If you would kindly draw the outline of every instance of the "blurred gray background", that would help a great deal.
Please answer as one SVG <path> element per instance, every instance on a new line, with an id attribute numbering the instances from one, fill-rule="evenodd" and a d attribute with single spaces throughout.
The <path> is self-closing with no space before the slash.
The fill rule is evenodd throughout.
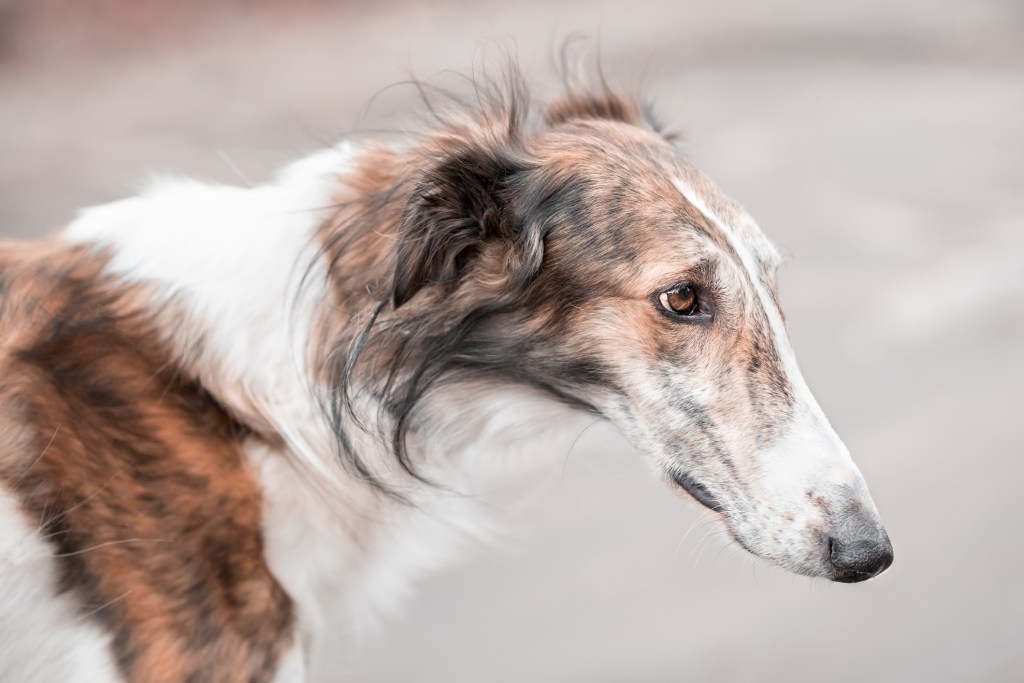
<path id="1" fill-rule="evenodd" d="M 498 546 L 478 549 L 454 571 L 426 579 L 405 614 L 339 650 L 339 680 L 480 682 L 841 681 L 1024 681 L 1024 590 L 1022 400 L 1024 333 L 1024 4 L 1017 0 L 878 0 L 519 2 L 265 2 L 0 0 L 0 236 L 33 236 L 58 228 L 81 206 L 129 195 L 154 170 L 243 184 L 264 180 L 275 167 L 357 126 L 390 125 L 413 105 L 412 92 L 390 91 L 367 113 L 364 106 L 379 89 L 409 75 L 468 69 L 490 42 L 514 43 L 527 74 L 546 81 L 557 44 L 575 30 L 599 37 L 602 58 L 615 83 L 642 83 L 695 162 L 750 211 L 789 257 L 780 280 L 790 328 L 806 377 L 867 477 L 896 549 L 895 567 L 874 582 L 851 586 L 809 580 L 763 565 L 726 543 L 719 529 L 653 479 L 635 453 L 606 427 L 592 428 L 571 450 L 552 452 L 566 474 L 543 488 Z"/>

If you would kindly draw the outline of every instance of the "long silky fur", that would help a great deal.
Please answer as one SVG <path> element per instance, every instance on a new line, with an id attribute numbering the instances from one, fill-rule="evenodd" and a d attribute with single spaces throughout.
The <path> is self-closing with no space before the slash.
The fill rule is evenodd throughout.
<path id="1" fill-rule="evenodd" d="M 441 385 L 474 379 L 498 377 L 538 388 L 562 402 L 593 412 L 591 404 L 538 374 L 516 366 L 517 354 L 481 332 L 486 322 L 502 316 L 511 317 L 527 303 L 524 296 L 542 264 L 544 239 L 551 225 L 543 220 L 546 205 L 561 191 L 564 179 L 540 176 L 542 169 L 531 153 L 528 140 L 537 129 L 578 118 L 604 118 L 656 126 L 646 106 L 613 91 L 601 76 L 591 90 L 566 77 L 566 94 L 549 107 L 535 108 L 521 73 L 510 63 L 499 78 L 468 79 L 473 98 L 414 80 L 430 123 L 406 170 L 391 182 L 341 205 L 319 258 L 326 260 L 329 277 L 365 282 L 370 305 L 357 308 L 348 322 L 355 333 L 321 341 L 329 350 L 319 371 L 329 389 L 320 400 L 335 436 L 338 456 L 345 469 L 390 498 L 408 502 L 402 492 L 375 473 L 355 444 L 352 429 L 374 431 L 401 471 L 419 483 L 437 485 L 422 473 L 407 445 L 407 436 L 416 426 L 416 411 L 427 395 Z M 502 291 L 457 311 L 447 305 L 446 296 L 457 288 L 486 242 L 502 238 L 515 246 L 505 270 Z M 367 272 L 341 272 L 340 260 L 370 233 L 383 231 L 393 238 L 390 252 L 378 256 L 384 267 L 367 268 Z M 409 315 L 403 309 L 424 287 L 433 290 L 435 304 Z M 371 387 L 377 414 L 365 415 L 358 407 L 357 394 Z M 581 367 L 577 375 L 598 377 L 598 371 Z"/>

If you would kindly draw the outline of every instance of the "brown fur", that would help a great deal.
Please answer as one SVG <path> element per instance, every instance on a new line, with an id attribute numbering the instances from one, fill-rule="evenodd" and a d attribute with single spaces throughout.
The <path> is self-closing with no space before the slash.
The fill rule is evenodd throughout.
<path id="1" fill-rule="evenodd" d="M 637 102 L 603 89 L 589 95 L 575 91 L 537 111 L 513 73 L 509 81 L 480 89 L 478 107 L 457 100 L 451 117 L 434 109 L 436 127 L 407 147 L 363 146 L 354 157 L 355 169 L 338 178 L 335 214 L 318 230 L 319 258 L 308 264 L 306 285 L 326 276 L 328 301 L 295 299 L 316 306 L 310 349 L 314 388 L 333 430 L 334 443 L 303 443 L 303 429 L 320 430 L 301 395 L 298 425 L 277 422 L 276 404 L 252 389 L 253 369 L 217 375 L 220 349 L 203 338 L 223 330 L 189 328 L 177 302 L 106 276 L 107 256 L 55 242 L 0 247 L 0 479 L 53 548 L 61 590 L 76 598 L 82 614 L 110 633 L 115 660 L 128 681 L 268 681 L 292 644 L 296 621 L 291 601 L 266 565 L 261 529 L 261 490 L 247 467 L 245 446 L 263 442 L 289 450 L 275 428 L 301 432 L 290 444 L 297 460 L 334 445 L 342 468 L 337 488 L 352 514 L 338 523 L 363 550 L 372 546 L 375 515 L 413 479 L 424 480 L 404 438 L 422 426 L 420 408 L 437 388 L 461 382 L 478 390 L 521 384 L 615 422 L 655 459 L 665 477 L 705 505 L 726 515 L 756 506 L 759 455 L 771 451 L 794 419 L 795 400 L 773 328 L 776 256 L 747 215 L 687 164 Z M 355 445 L 370 441 L 354 431 L 374 424 L 390 431 L 386 462 L 365 460 Z M 659 306 L 659 293 L 694 291 L 694 310 L 680 316 Z M 356 405 L 379 409 L 381 421 L 357 413 Z M 810 497 L 813 505 L 831 515 L 827 499 Z M 290 361 L 272 344 L 270 361 Z M 747 249 L 757 261 L 748 271 Z"/>
<path id="2" fill-rule="evenodd" d="M 718 214 L 740 226 L 745 214 L 690 168 L 632 100 L 603 90 L 595 95 L 573 93 L 544 107 L 541 124 L 529 121 L 515 91 L 447 123 L 401 154 L 380 147 L 363 152 L 338 201 L 341 210 L 320 230 L 336 301 L 314 352 L 314 362 L 330 385 L 344 387 L 332 397 L 330 413 L 342 441 L 342 460 L 361 476 L 373 479 L 342 433 L 350 387 L 370 387 L 383 399 L 383 409 L 400 417 L 393 444 L 402 467 L 415 476 L 416 466 L 403 452 L 402 429 L 415 422 L 410 410 L 435 382 L 479 375 L 536 386 L 595 413 L 594 395 L 629 393 L 631 380 L 618 371 L 639 356 L 666 367 L 709 364 L 715 368 L 715 399 L 699 406 L 684 390 L 665 390 L 681 399 L 675 409 L 697 427 L 680 435 L 680 450 L 714 455 L 732 467 L 728 450 L 750 453 L 769 447 L 785 427 L 794 399 L 774 345 L 766 313 L 753 292 L 752 276 L 763 279 L 774 296 L 774 264 L 764 263 L 758 276 L 747 273 L 729 237 L 681 194 L 673 180 L 682 177 L 699 184 Z M 667 321 L 651 303 L 657 292 L 682 281 L 698 284 L 705 299 L 718 302 L 715 323 L 708 331 Z M 725 447 L 721 441 L 722 425 L 746 420 L 753 442 Z"/>
<path id="3" fill-rule="evenodd" d="M 572 121 L 589 120 L 604 120 L 617 121 L 633 125 L 643 125 L 647 123 L 644 114 L 634 99 L 624 97 L 605 88 L 600 94 L 585 92 L 572 92 L 565 97 L 550 104 L 545 110 L 545 120 L 553 126 Z"/>
<path id="4" fill-rule="evenodd" d="M 0 354 L 0 448 L 0 476 L 21 500 L 23 509 L 54 547 L 62 591 L 69 591 L 79 600 L 83 617 L 96 620 L 110 632 L 116 660 L 128 681 L 268 681 L 290 642 L 293 620 L 290 601 L 264 564 L 260 526 L 260 491 L 242 459 L 241 444 L 250 437 L 158 343 L 144 292 L 114 285 L 100 275 L 105 258 L 77 249 L 46 243 L 34 246 L 0 246 L 0 300 L 4 331 Z"/>

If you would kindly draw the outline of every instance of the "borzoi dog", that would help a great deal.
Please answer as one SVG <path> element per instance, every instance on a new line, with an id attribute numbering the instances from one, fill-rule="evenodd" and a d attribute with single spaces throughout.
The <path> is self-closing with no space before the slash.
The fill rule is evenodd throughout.
<path id="1" fill-rule="evenodd" d="M 482 514 L 473 492 L 477 469 L 511 451 L 544 451 L 544 438 L 597 416 L 618 427 L 666 483 L 714 511 L 737 543 L 760 558 L 805 575 L 852 583 L 876 576 L 892 563 L 892 548 L 861 475 L 804 383 L 789 342 L 774 280 L 780 256 L 752 219 L 688 162 L 636 101 L 603 87 L 574 89 L 547 103 L 532 103 L 515 75 L 466 102 L 437 111 L 424 131 L 397 141 L 349 141 L 288 166 L 269 183 L 247 189 L 179 180 L 159 182 L 139 196 L 86 210 L 62 232 L 37 242 L 0 244 L 0 679 L 7 681 L 332 681 L 324 657 L 364 613 L 398 601 L 417 572 L 438 565 Z"/>

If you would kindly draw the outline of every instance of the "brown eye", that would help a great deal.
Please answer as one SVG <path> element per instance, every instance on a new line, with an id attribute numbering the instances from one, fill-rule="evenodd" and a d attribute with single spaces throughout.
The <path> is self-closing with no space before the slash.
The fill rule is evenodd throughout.
<path id="1" fill-rule="evenodd" d="M 698 300 L 694 288 L 689 285 L 683 285 L 661 293 L 659 296 L 659 301 L 661 305 L 667 312 L 684 316 L 692 316 L 697 314 L 698 310 Z"/>

